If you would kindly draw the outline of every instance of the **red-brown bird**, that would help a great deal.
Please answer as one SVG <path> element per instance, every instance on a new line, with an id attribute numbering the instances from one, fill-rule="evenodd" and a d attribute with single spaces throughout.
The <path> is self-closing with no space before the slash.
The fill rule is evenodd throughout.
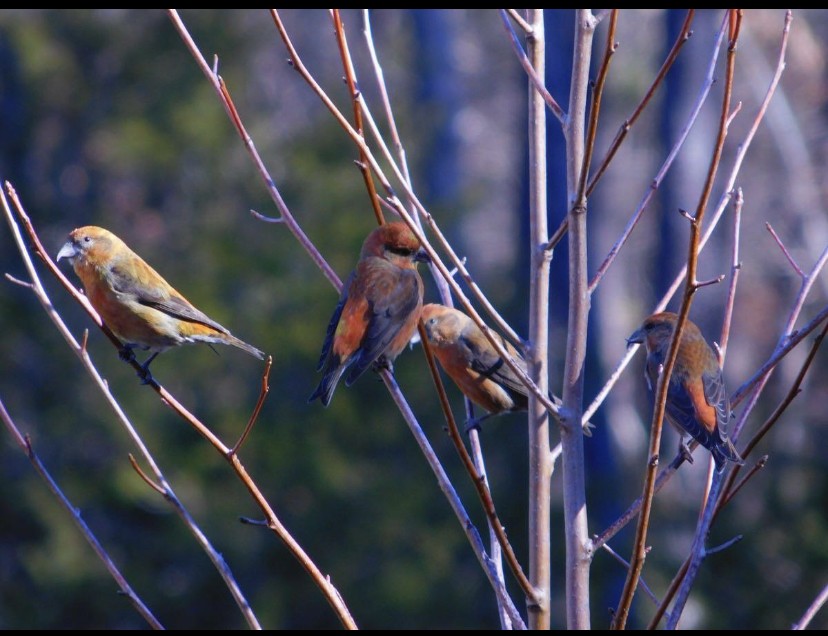
<path id="1" fill-rule="evenodd" d="M 711 452 L 718 472 L 722 472 L 728 460 L 740 465 L 744 463 L 727 435 L 727 428 L 731 415 L 731 409 L 717 357 L 695 324 L 687 320 L 681 339 L 674 367 L 668 385 L 666 403 L 666 417 L 680 433 L 679 451 L 688 462 L 692 463 L 692 456 L 684 441 L 685 433 L 689 434 Z M 670 311 L 650 315 L 627 340 L 627 344 L 644 343 L 647 353 L 645 376 L 651 391 L 655 390 L 659 375 L 667 356 L 670 343 L 679 316 Z"/>
<path id="2" fill-rule="evenodd" d="M 524 411 L 528 409 L 528 389 L 517 374 L 504 360 L 474 321 L 462 311 L 439 304 L 424 305 L 421 315 L 426 335 L 441 366 L 462 392 L 474 403 L 486 410 L 487 414 L 473 419 L 466 424 L 466 432 L 489 417 L 505 413 Z M 517 349 L 501 336 L 496 336 L 519 369 L 528 374 L 526 361 Z M 591 437 L 594 426 L 590 421 L 583 425 L 584 434 Z M 562 404 L 562 400 L 549 392 L 549 399 L 559 408 Z"/>
<path id="3" fill-rule="evenodd" d="M 499 354 L 474 321 L 462 311 L 439 304 L 428 304 L 423 307 L 422 316 L 426 335 L 436 357 L 445 371 L 463 393 L 474 403 L 486 410 L 488 414 L 470 421 L 466 426 L 467 430 L 477 425 L 486 418 L 503 413 L 526 410 L 528 406 L 528 395 L 526 386 Z M 503 338 L 498 336 L 502 344 L 519 368 L 526 370 L 526 362 L 517 350 Z"/>
<path id="4" fill-rule="evenodd" d="M 159 353 L 172 347 L 194 342 L 219 343 L 235 346 L 261 359 L 265 358 L 263 352 L 234 336 L 225 328 L 194 307 L 159 274 L 119 238 L 107 230 L 96 226 L 87 226 L 73 230 L 57 255 L 57 260 L 68 258 L 84 287 L 87 297 L 106 325 L 125 344 L 120 356 L 127 361 L 134 357 L 133 347 L 148 350 L 152 353 L 143 365 L 145 381 L 151 378 L 147 367 Z"/>
<path id="5" fill-rule="evenodd" d="M 376 362 L 391 369 L 394 359 L 400 354 L 415 332 L 422 307 L 423 282 L 416 268 L 418 262 L 427 262 L 428 258 L 416 236 L 403 221 L 385 224 L 373 230 L 364 241 L 358 263 L 344 285 L 339 301 L 330 321 L 317 370 L 325 373 L 308 401 L 320 398 L 324 406 L 328 406 L 340 378 L 344 375 L 346 386 L 350 386 L 367 368 Z"/>

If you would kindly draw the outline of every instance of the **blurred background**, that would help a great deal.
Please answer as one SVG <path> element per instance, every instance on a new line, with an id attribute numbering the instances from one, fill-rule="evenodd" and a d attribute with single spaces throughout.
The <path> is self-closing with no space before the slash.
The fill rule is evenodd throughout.
<path id="1" fill-rule="evenodd" d="M 53 257 L 72 228 L 93 223 L 117 233 L 197 306 L 241 338 L 274 355 L 270 394 L 241 459 L 288 529 L 337 587 L 361 628 L 497 628 L 494 595 L 436 481 L 383 385 L 370 374 L 337 391 L 329 408 L 305 402 L 318 381 L 315 366 L 337 294 L 286 228 L 254 219 L 249 210 L 276 217 L 278 212 L 212 89 L 163 10 L 0 10 L 0 179 L 11 182 Z M 371 13 L 373 32 L 416 191 L 492 302 L 523 336 L 528 324 L 527 83 L 496 10 L 379 10 Z M 212 565 L 168 505 L 137 476 L 126 457 L 136 449 L 31 292 L 4 279 L 0 289 L 0 400 L 143 601 L 167 628 L 244 628 L 246 624 Z M 765 228 L 769 223 L 806 273 L 828 246 L 825 188 L 827 11 L 795 12 L 785 74 L 735 183 L 744 190 L 739 283 L 724 375 L 731 394 L 762 366 L 778 340 L 802 281 Z M 828 523 L 826 354 L 821 349 L 800 395 L 756 451 L 770 460 L 713 525 L 710 547 L 742 534 L 743 541 L 706 559 L 680 626 L 710 629 L 789 628 L 826 584 Z M 341 277 L 347 276 L 374 221 L 351 142 L 293 68 L 268 12 L 262 10 L 183 10 L 180 15 L 208 61 L 214 57 L 259 153 L 296 220 Z M 52 301 L 79 339 L 88 327 L 90 354 L 188 510 L 225 558 L 264 628 L 337 628 L 340 623 L 308 576 L 274 534 L 237 521 L 260 513 L 224 460 L 138 380 L 74 301 L 42 270 Z M 8 434 L 0 445 L 0 629 L 140 629 L 146 627 Z M 585 401 L 590 402 L 625 353 L 625 340 L 660 299 L 686 260 L 688 225 L 677 211 L 696 209 L 718 126 L 725 53 L 721 50 L 713 89 L 683 149 L 628 242 L 592 297 Z M 590 276 L 595 272 L 645 194 L 699 97 L 723 13 L 698 11 L 691 38 L 589 201 Z M 641 492 L 651 411 L 640 353 L 592 420 L 599 427 L 586 442 L 590 532 L 601 533 Z M 235 349 L 191 346 L 164 353 L 152 364 L 155 377 L 229 445 L 240 435 L 258 395 L 263 364 Z M 601 114 L 596 161 L 643 96 L 675 39 L 686 13 L 668 10 L 623 10 Z M 739 43 L 733 101 L 742 105 L 730 128 L 711 206 L 716 204 L 776 67 L 784 16 L 782 10 L 747 10 Z M 655 499 L 644 580 L 660 598 L 690 548 L 704 485 L 707 455 L 699 450 Z M 482 434 L 494 500 L 519 558 L 526 568 L 527 440 L 525 416 L 508 415 L 486 422 Z M 397 379 L 478 528 L 485 533 L 485 518 L 449 439 L 420 347 L 399 356 Z M 304 63 L 344 113 L 351 111 L 329 13 L 318 9 L 279 12 Z M 720 340 L 734 238 L 731 206 L 701 256 L 698 278 L 728 277 L 697 292 L 690 315 L 711 342 Z M 574 13 L 549 9 L 547 19 L 547 87 L 567 107 Z M 559 391 L 566 331 L 567 279 L 565 240 L 552 260 L 550 387 Z M 625 578 L 623 567 L 602 551 L 592 564 L 592 625 L 606 628 Z M 811 339 L 779 365 L 749 419 L 739 449 L 787 394 Z M 563 139 L 557 121 L 549 117 L 550 231 L 566 213 Z M 560 474 L 553 475 L 553 625 L 565 627 Z M 381 111 L 357 11 L 342 12 L 361 87 L 377 118 Z M 6 223 L 0 231 L 1 271 L 26 280 L 28 276 Z M 815 282 L 797 327 L 826 305 L 828 281 L 824 272 Z M 639 591 L 629 627 L 644 627 L 656 606 Z M 630 525 L 610 545 L 628 558 L 634 529 Z M 677 435 L 665 428 L 663 453 L 672 459 Z M 606 23 L 595 36 L 594 64 L 601 59 Z M 463 412 L 460 393 L 447 385 L 457 416 Z M 435 287 L 426 275 L 426 300 L 437 300 Z M 828 628 L 828 614 L 821 613 L 811 626 Z M 507 583 L 521 609 L 520 594 L 507 572 Z"/>

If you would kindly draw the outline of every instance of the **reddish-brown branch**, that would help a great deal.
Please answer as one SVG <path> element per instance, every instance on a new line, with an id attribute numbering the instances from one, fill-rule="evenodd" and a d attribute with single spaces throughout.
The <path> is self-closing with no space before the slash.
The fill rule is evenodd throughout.
<path id="1" fill-rule="evenodd" d="M 358 92 L 354 69 L 352 64 L 345 33 L 339 9 L 332 9 L 331 13 L 334 24 L 334 29 L 344 69 L 345 76 L 353 106 L 354 114 L 354 127 L 359 135 L 364 138 L 364 129 L 360 101 L 357 97 Z M 360 148 L 360 160 L 356 162 L 362 175 L 375 216 L 377 223 L 382 226 L 385 222 L 377 193 L 364 151 Z"/>

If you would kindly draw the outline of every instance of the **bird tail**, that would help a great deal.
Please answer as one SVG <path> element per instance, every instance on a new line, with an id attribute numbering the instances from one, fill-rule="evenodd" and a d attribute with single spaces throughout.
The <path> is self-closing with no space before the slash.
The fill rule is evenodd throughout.
<path id="1" fill-rule="evenodd" d="M 718 444 L 712 447 L 711 452 L 716 466 L 717 472 L 722 472 L 728 460 L 740 465 L 745 463 L 730 440 L 725 438 Z"/>
<path id="2" fill-rule="evenodd" d="M 228 344 L 241 349 L 245 351 L 261 360 L 263 360 L 265 356 L 264 352 L 239 339 L 234 336 L 227 334 L 221 339 Z"/>
<path id="3" fill-rule="evenodd" d="M 328 407 L 339 380 L 343 373 L 347 367 L 337 365 L 326 369 L 320 383 L 308 399 L 309 403 L 320 397 L 323 406 Z"/>

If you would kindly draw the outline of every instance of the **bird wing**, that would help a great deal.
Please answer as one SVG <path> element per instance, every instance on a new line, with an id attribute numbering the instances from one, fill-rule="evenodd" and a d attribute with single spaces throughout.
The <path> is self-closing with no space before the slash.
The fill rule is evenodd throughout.
<path id="1" fill-rule="evenodd" d="M 321 353 L 317 367 L 317 372 L 321 371 L 325 366 L 330 354 L 333 344 L 335 335 L 343 310 L 348 299 L 348 292 L 351 282 L 355 275 L 355 271 L 353 271 L 343 285 L 340 297 L 337 305 L 332 315 L 328 325 Z"/>
<path id="2" fill-rule="evenodd" d="M 527 388 L 512 369 L 491 345 L 482 333 L 478 334 L 482 340 L 478 342 L 476 338 L 471 338 L 465 335 L 461 336 L 460 340 L 464 346 L 470 350 L 470 367 L 475 371 L 483 376 L 491 379 L 507 390 L 519 395 L 527 396 Z M 526 367 L 525 360 L 515 351 L 509 347 L 505 340 L 500 338 L 502 344 L 511 355 L 519 367 L 525 371 Z"/>
<path id="3" fill-rule="evenodd" d="M 719 433 L 722 439 L 727 439 L 727 428 L 731 415 L 731 410 L 728 396 L 724 384 L 721 369 L 717 368 L 712 372 L 704 372 L 702 375 L 703 391 L 706 402 L 715 409 Z"/>
<path id="4" fill-rule="evenodd" d="M 109 279 L 114 291 L 131 297 L 140 304 L 155 309 L 180 320 L 202 324 L 225 334 L 229 334 L 228 330 L 196 308 L 169 286 L 165 289 L 160 287 L 152 288 L 147 285 L 138 284 L 137 278 L 129 272 L 115 265 L 109 269 Z"/>
<path id="5" fill-rule="evenodd" d="M 419 276 L 415 270 L 400 268 L 380 258 L 368 258 L 359 264 L 357 276 L 363 287 L 363 299 L 355 301 L 365 303 L 366 307 L 363 318 L 366 322 L 365 332 L 359 347 L 359 355 L 354 359 L 345 382 L 349 385 L 354 381 L 382 354 L 415 310 L 420 302 Z"/>
<path id="6" fill-rule="evenodd" d="M 666 404 L 666 413 L 671 421 L 678 427 L 684 430 L 701 444 L 709 449 L 715 441 L 713 435 L 715 428 L 712 432 L 706 428 L 700 420 L 697 410 L 694 404 L 694 400 L 704 400 L 702 395 L 693 395 L 688 389 L 684 382 L 670 380 Z"/>

